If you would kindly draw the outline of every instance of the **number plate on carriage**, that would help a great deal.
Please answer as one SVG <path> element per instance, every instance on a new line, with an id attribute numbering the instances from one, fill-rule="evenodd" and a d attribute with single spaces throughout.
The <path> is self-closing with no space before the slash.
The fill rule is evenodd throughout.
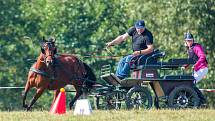
<path id="1" fill-rule="evenodd" d="M 146 73 L 146 78 L 151 78 L 155 77 L 154 74 L 155 73 Z"/>

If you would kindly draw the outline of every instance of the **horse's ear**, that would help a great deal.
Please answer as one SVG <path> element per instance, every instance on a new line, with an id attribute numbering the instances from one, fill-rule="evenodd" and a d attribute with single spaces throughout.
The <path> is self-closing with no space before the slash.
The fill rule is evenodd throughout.
<path id="1" fill-rule="evenodd" d="M 43 36 L 42 41 L 45 42 L 46 42 L 45 36 Z"/>
<path id="2" fill-rule="evenodd" d="M 44 55 L 45 54 L 45 50 L 41 47 L 41 51 Z"/>
<path id="3" fill-rule="evenodd" d="M 54 37 L 50 37 L 48 41 L 49 41 L 53 43 L 55 43 L 56 39 Z"/>
<path id="4" fill-rule="evenodd" d="M 44 41 L 40 41 L 39 43 L 42 48 L 45 42 Z"/>

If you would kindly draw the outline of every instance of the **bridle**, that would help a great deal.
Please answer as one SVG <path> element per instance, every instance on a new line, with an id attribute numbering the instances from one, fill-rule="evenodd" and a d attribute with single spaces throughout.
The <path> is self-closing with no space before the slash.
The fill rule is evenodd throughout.
<path id="1" fill-rule="evenodd" d="M 54 56 L 57 52 L 57 50 L 54 44 L 54 42 L 49 41 L 47 42 L 46 42 L 42 45 L 41 50 L 43 56 L 43 60 L 40 61 L 46 64 L 47 64 L 47 61 L 46 61 L 49 56 L 53 61 L 55 58 L 55 56 Z M 48 54 L 45 52 L 48 51 Z"/>

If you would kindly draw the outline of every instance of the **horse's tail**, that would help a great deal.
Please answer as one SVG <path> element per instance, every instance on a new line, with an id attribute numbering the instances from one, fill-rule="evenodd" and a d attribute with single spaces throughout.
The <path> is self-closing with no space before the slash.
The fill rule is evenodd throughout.
<path id="1" fill-rule="evenodd" d="M 85 68 L 87 72 L 85 78 L 87 78 L 86 82 L 86 86 L 89 88 L 93 87 L 91 86 L 94 85 L 96 81 L 96 77 L 92 69 L 91 67 L 90 69 L 90 66 L 83 62 Z"/>

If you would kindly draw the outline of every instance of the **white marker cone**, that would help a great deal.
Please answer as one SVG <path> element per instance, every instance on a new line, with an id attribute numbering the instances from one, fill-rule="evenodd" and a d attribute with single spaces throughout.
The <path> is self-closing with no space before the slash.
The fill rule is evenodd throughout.
<path id="1" fill-rule="evenodd" d="M 74 115 L 90 115 L 92 113 L 92 109 L 90 103 L 88 99 L 80 99 L 76 101 L 75 110 L 74 111 Z"/>

